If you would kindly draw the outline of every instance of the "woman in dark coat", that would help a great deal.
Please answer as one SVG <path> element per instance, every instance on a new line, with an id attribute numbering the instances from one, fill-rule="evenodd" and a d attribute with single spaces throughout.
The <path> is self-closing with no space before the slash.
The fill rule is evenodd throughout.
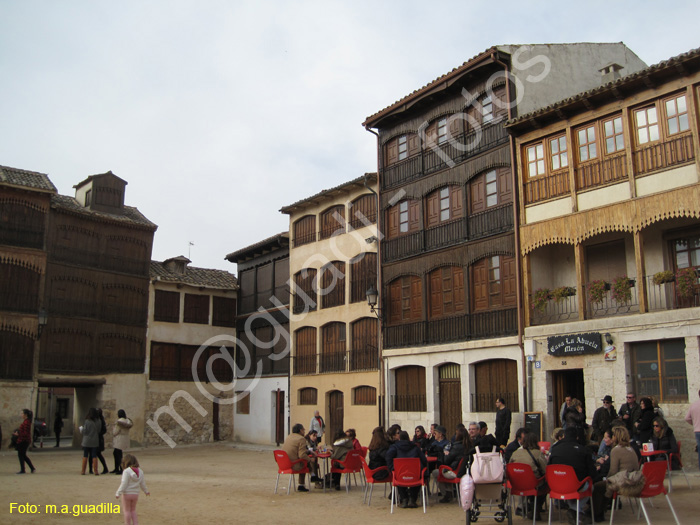
<path id="1" fill-rule="evenodd" d="M 636 440 L 640 443 L 648 443 L 651 439 L 653 431 L 653 423 L 655 416 L 653 404 L 650 398 L 645 397 L 640 400 L 641 414 L 640 418 L 635 423 L 635 434 Z"/>
<path id="2" fill-rule="evenodd" d="M 577 441 L 584 447 L 587 443 L 585 429 L 586 429 L 585 416 L 581 402 L 577 399 L 572 399 L 571 404 L 565 411 L 565 417 L 566 427 L 576 428 L 577 432 Z"/>
<path id="3" fill-rule="evenodd" d="M 663 417 L 657 416 L 653 421 L 653 433 L 651 439 L 654 449 L 654 451 L 664 451 L 668 454 L 672 453 L 676 454 L 678 450 L 677 443 L 673 430 L 668 426 L 666 421 Z M 680 465 L 677 456 L 674 456 L 672 464 L 672 470 L 680 470 Z M 653 460 L 666 460 L 666 457 L 661 455 L 653 456 Z"/>
<path id="4" fill-rule="evenodd" d="M 36 470 L 33 464 L 26 454 L 28 448 L 31 442 L 31 432 L 30 432 L 33 415 L 30 409 L 23 409 L 22 414 L 23 420 L 17 432 L 16 448 L 21 469 L 17 474 L 25 474 L 25 463 L 29 466 L 32 473 Z"/>
<path id="5" fill-rule="evenodd" d="M 415 428 L 415 433 L 412 439 L 412 442 L 420 447 L 424 451 L 427 449 L 430 441 L 430 439 L 422 425 L 420 425 Z"/>
<path id="6" fill-rule="evenodd" d="M 97 409 L 98 419 L 97 423 L 98 425 L 98 435 L 99 445 L 97 453 L 97 459 L 99 459 L 103 467 L 102 474 L 106 474 L 110 472 L 102 453 L 105 449 L 104 436 L 107 431 L 106 422 L 101 408 Z"/>
<path id="7" fill-rule="evenodd" d="M 466 472 L 467 464 L 467 452 L 472 449 L 472 444 L 468 432 L 465 428 L 458 428 L 455 435 L 455 439 L 450 449 L 448 454 L 444 456 L 442 464 L 448 466 L 456 472 L 457 477 L 461 477 Z M 439 485 L 440 491 L 444 496 L 439 500 L 442 503 L 449 503 L 451 500 L 451 494 L 453 486 L 450 484 L 441 482 Z M 437 470 L 435 470 L 434 478 L 437 479 Z M 462 463 L 460 468 L 460 462 Z"/>

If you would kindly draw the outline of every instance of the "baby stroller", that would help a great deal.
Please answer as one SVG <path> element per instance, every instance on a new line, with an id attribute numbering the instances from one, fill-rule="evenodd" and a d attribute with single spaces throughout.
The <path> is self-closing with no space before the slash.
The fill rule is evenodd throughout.
<path id="1" fill-rule="evenodd" d="M 503 461 L 498 451 L 482 452 L 476 446 L 476 452 L 468 474 L 462 477 L 460 484 L 462 506 L 466 512 L 466 523 L 475 522 L 481 517 L 492 518 L 498 523 L 502 523 L 507 519 L 508 525 L 512 525 L 512 513 L 504 486 L 504 470 Z"/>

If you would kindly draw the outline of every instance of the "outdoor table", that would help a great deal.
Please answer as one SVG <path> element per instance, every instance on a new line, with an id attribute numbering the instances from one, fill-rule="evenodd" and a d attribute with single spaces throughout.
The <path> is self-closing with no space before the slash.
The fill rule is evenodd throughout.
<path id="1" fill-rule="evenodd" d="M 323 490 L 325 494 L 326 488 L 326 477 L 329 472 L 328 461 L 331 456 L 331 451 L 327 451 L 325 452 L 316 452 L 315 455 L 318 459 L 323 459 L 323 473 L 322 480 Z"/>

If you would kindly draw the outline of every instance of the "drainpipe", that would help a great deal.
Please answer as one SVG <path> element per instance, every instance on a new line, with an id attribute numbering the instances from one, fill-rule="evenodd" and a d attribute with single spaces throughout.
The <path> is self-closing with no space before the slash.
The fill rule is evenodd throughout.
<path id="1" fill-rule="evenodd" d="M 519 216 L 519 192 L 514 191 L 514 195 L 517 195 L 513 202 L 514 227 L 516 274 L 517 304 L 518 336 L 518 346 L 521 352 L 521 362 L 525 363 L 526 369 L 524 372 L 526 385 L 525 398 L 525 411 L 531 411 L 533 406 L 532 391 L 532 372 L 533 362 L 525 360 L 523 345 L 523 304 L 521 279 L 522 267 L 520 253 Z M 503 67 L 505 72 L 506 91 L 508 99 L 508 120 L 513 119 L 511 100 L 511 88 L 509 66 L 498 58 L 495 52 L 491 54 L 493 61 Z M 511 181 L 513 189 L 518 188 L 517 183 L 517 156 L 513 136 L 509 131 L 509 142 L 511 161 Z"/>
<path id="2" fill-rule="evenodd" d="M 388 412 L 386 408 L 387 399 L 385 374 L 386 368 L 386 363 L 382 356 L 382 341 L 383 321 L 381 313 L 378 317 L 379 327 L 377 345 L 377 356 L 379 367 L 379 392 L 380 398 L 378 418 L 378 426 L 383 426 L 387 429 L 388 419 Z M 381 259 L 381 239 L 382 235 L 379 227 L 381 214 L 379 194 L 371 188 L 368 183 L 368 176 L 366 173 L 364 181 L 364 187 L 374 195 L 376 200 L 377 219 L 377 285 L 378 297 L 377 304 L 380 312 L 383 312 L 382 298 Z M 379 188 L 379 169 L 381 162 L 379 138 L 379 134 L 370 128 L 365 126 L 365 129 L 376 136 L 377 140 L 377 184 Z"/>

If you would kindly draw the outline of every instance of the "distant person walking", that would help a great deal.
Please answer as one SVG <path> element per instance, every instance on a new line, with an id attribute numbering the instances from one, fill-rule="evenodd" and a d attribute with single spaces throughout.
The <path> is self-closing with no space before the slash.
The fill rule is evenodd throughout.
<path id="1" fill-rule="evenodd" d="M 697 448 L 700 451 L 700 403 L 700 399 L 699 399 L 690 405 L 688 412 L 685 419 L 689 424 L 693 425 Z M 700 466 L 700 453 L 699 451 L 698 458 L 699 468 Z M 700 397 L 700 391 L 698 391 L 698 396 Z"/>
<path id="2" fill-rule="evenodd" d="M 95 408 L 90 408 L 86 416 L 85 422 L 80 428 L 83 437 L 81 444 L 83 451 L 83 456 L 81 474 L 84 476 L 88 462 L 89 460 L 96 476 L 99 474 L 98 470 L 97 455 L 99 447 L 99 426 L 100 422 L 99 417 Z"/>
<path id="3" fill-rule="evenodd" d="M 512 417 L 511 410 L 506 406 L 505 399 L 499 396 L 496 401 L 496 406 L 498 410 L 496 416 L 495 437 L 500 448 L 501 447 L 505 447 L 508 443 Z"/>
<path id="4" fill-rule="evenodd" d="M 317 434 L 319 442 L 320 442 L 325 432 L 325 423 L 318 410 L 316 410 L 312 419 L 309 426 L 309 431 L 316 430 Z"/>
<path id="5" fill-rule="evenodd" d="M 33 417 L 32 411 L 28 409 L 23 409 L 22 414 L 23 420 L 17 432 L 16 448 L 20 465 L 20 471 L 16 474 L 25 474 L 25 462 L 30 468 L 32 474 L 36 470 L 31 460 L 27 457 L 26 453 L 32 440 L 31 435 L 31 425 Z"/>
<path id="6" fill-rule="evenodd" d="M 115 468 L 111 472 L 115 474 L 121 474 L 122 470 L 121 466 L 123 453 L 130 445 L 130 439 L 129 437 L 130 429 L 133 425 L 132 420 L 127 417 L 124 410 L 120 409 L 118 412 L 118 419 L 114 425 L 112 430 L 114 451 L 113 452 Z"/>
<path id="7" fill-rule="evenodd" d="M 136 511 L 136 506 L 138 499 L 140 489 L 148 496 L 151 494 L 146 486 L 144 472 L 139 466 L 138 460 L 132 454 L 128 454 L 124 457 L 122 465 L 123 471 L 120 485 L 116 492 L 116 498 L 119 499 L 123 494 L 123 503 L 122 507 L 123 511 L 125 525 L 138 525 L 138 519 Z"/>
<path id="8" fill-rule="evenodd" d="M 101 463 L 103 467 L 102 475 L 109 473 L 109 470 L 103 455 L 102 453 L 105 449 L 104 435 L 105 435 L 107 431 L 106 422 L 101 408 L 97 409 L 98 419 L 98 444 L 97 457 Z"/>
<path id="9" fill-rule="evenodd" d="M 56 411 L 53 427 L 56 439 L 56 443 L 54 448 L 60 447 L 60 437 L 64 424 L 59 411 Z"/>

